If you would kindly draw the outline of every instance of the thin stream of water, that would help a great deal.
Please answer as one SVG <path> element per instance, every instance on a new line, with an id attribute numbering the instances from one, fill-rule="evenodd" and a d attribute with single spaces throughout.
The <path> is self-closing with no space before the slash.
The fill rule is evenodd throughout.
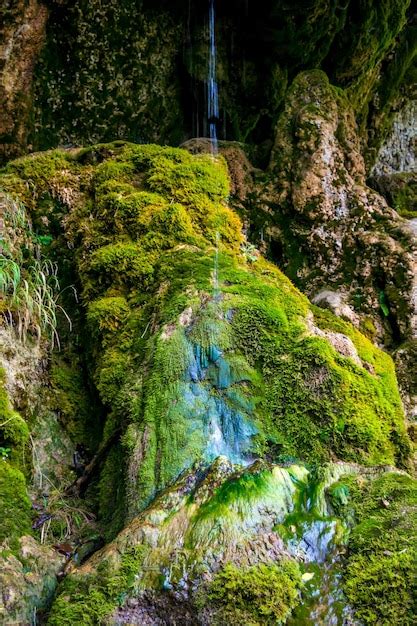
<path id="1" fill-rule="evenodd" d="M 214 0 L 210 0 L 209 5 L 209 55 L 208 78 L 208 116 L 209 134 L 211 141 L 213 155 L 218 153 L 218 149 L 217 126 L 219 118 L 219 107 L 218 86 L 216 78 L 216 51 L 215 28 L 215 4 Z"/>

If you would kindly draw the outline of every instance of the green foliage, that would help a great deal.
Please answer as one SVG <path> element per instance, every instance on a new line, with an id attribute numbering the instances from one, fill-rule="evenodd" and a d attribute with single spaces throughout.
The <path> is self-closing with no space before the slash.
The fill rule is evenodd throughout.
<path id="1" fill-rule="evenodd" d="M 29 429 L 24 419 L 15 411 L 11 408 L 5 384 L 5 371 L 0 367 L 0 444 L 3 450 L 8 450 L 7 454 L 11 459 L 13 463 L 20 467 L 24 467 L 24 454 L 26 445 L 29 439 Z"/>
<path id="2" fill-rule="evenodd" d="M 283 560 L 279 562 L 263 563 L 245 568 L 238 568 L 230 563 L 226 564 L 215 576 L 213 580 L 208 586 L 205 602 L 209 605 L 213 612 L 213 624 L 232 624 L 237 626 L 243 624 L 252 626 L 285 624 L 292 611 L 299 602 L 299 589 L 301 585 L 301 574 L 298 566 L 295 562 Z"/>
<path id="3" fill-rule="evenodd" d="M 0 311 L 8 325 L 15 327 L 21 341 L 25 341 L 28 334 L 36 334 L 39 341 L 43 334 L 50 339 L 52 347 L 56 342 L 59 346 L 59 338 L 57 330 L 57 315 L 60 310 L 71 327 L 71 322 L 67 314 L 57 301 L 60 287 L 57 276 L 58 266 L 48 259 L 40 259 L 39 241 L 32 228 L 25 205 L 19 200 L 8 194 L 2 194 L 5 207 L 5 235 L 2 241 L 2 254 L 0 258 L 0 295 L 3 301 Z M 37 162 L 29 159 L 35 170 Z M 24 171 L 26 162 L 22 159 L 22 167 Z"/>

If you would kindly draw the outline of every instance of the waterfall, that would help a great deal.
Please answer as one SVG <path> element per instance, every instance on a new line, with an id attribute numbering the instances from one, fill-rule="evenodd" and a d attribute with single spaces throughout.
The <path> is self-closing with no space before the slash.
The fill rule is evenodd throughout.
<path id="1" fill-rule="evenodd" d="M 219 119 L 219 108 L 218 87 L 216 79 L 216 52 L 215 29 L 215 7 L 214 0 L 209 0 L 209 55 L 208 78 L 208 114 L 209 136 L 211 140 L 213 155 L 218 153 L 217 124 Z"/>

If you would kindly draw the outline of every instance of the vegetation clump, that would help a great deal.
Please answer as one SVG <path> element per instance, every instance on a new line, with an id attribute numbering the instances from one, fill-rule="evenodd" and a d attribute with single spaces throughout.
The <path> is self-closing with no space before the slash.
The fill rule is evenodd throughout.
<path id="1" fill-rule="evenodd" d="M 301 573 L 297 563 L 287 560 L 277 562 L 263 563 L 240 569 L 231 563 L 226 564 L 216 575 L 208 586 L 204 602 L 209 605 L 213 617 L 210 623 L 219 625 L 227 623 L 237 626 L 243 624 L 253 626 L 285 624 L 292 611 L 297 605 L 300 599 L 299 592 L 301 585 Z"/>
<path id="2" fill-rule="evenodd" d="M 86 626 L 93 626 L 104 623 L 106 619 L 114 612 L 117 607 L 122 605 L 127 596 L 128 592 L 134 590 L 137 575 L 140 570 L 146 552 L 140 547 L 125 552 L 118 567 L 114 568 L 114 564 L 104 561 L 99 567 L 96 574 L 79 579 L 72 577 L 65 580 L 62 586 L 61 592 L 54 604 L 48 619 L 48 626 L 71 626 L 75 624 L 82 624 Z"/>
<path id="3" fill-rule="evenodd" d="M 8 548 L 17 549 L 19 536 L 31 533 L 31 504 L 27 490 L 26 477 L 28 461 L 28 454 L 29 429 L 25 420 L 11 407 L 5 384 L 6 376 L 4 369 L 0 367 L 0 508 L 2 512 L 0 519 L 0 544 L 7 539 Z"/>

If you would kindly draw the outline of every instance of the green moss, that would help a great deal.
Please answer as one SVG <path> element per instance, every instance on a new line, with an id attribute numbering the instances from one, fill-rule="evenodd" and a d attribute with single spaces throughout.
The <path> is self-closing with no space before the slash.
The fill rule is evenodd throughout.
<path id="1" fill-rule="evenodd" d="M 83 145 L 120 137 L 140 142 L 180 143 L 183 133 L 183 126 L 177 70 L 177 47 L 181 31 L 169 10 L 145 10 L 130 0 L 120 2 L 110 1 L 104 8 L 98 0 L 94 0 L 75 7 L 71 6 L 63 13 L 60 7 L 54 5 L 50 10 L 50 27 L 35 71 L 31 142 L 39 150 L 55 145 L 74 144 Z M 122 50 L 118 45 L 120 39 L 126 43 Z"/>
<path id="2" fill-rule="evenodd" d="M 10 458 L 13 463 L 21 468 L 25 468 L 25 448 L 29 438 L 29 429 L 27 424 L 23 418 L 15 411 L 11 408 L 5 384 L 5 371 L 0 367 L 0 447 L 10 450 Z"/>
<path id="3" fill-rule="evenodd" d="M 25 478 L 21 471 L 14 467 L 5 460 L 0 459 L 0 506 L 2 512 L 0 520 L 0 543 L 7 540 L 8 546 L 12 549 L 18 548 L 18 538 L 23 535 L 31 533 L 31 503 L 28 496 Z"/>
<path id="4" fill-rule="evenodd" d="M 299 602 L 299 589 L 301 585 L 301 575 L 298 565 L 294 562 L 284 560 L 279 562 L 263 563 L 245 568 L 238 568 L 230 563 L 226 564 L 215 576 L 213 580 L 208 586 L 204 604 L 208 604 L 213 612 L 213 619 L 211 623 L 220 625 L 225 623 L 237 625 L 245 624 L 252 626 L 285 624 L 292 611 Z"/>
<path id="5" fill-rule="evenodd" d="M 84 443 L 88 448 L 93 449 L 98 445 L 99 431 L 97 420 L 97 408 L 87 388 L 86 374 L 81 359 L 77 356 L 66 351 L 66 359 L 61 355 L 53 355 L 50 373 L 50 381 L 53 390 L 49 401 L 49 407 L 59 415 L 61 423 L 71 438 L 73 442 Z"/>
<path id="6" fill-rule="evenodd" d="M 139 288 L 146 288 L 152 281 L 153 269 L 152 256 L 149 254 L 145 254 L 141 246 L 131 242 L 118 242 L 100 248 L 93 253 L 90 262 L 91 271 L 95 273 L 101 274 L 101 281 L 100 287 L 107 285 L 119 285 L 125 282 L 136 285 Z M 107 281 L 103 286 L 103 279 Z"/>
<path id="7" fill-rule="evenodd" d="M 417 179 L 414 173 L 401 173 L 399 174 L 394 174 L 382 183 L 390 205 L 403 217 L 413 219 L 417 214 Z"/>
<path id="8" fill-rule="evenodd" d="M 96 333 L 107 332 L 114 332 L 120 329 L 129 313 L 129 307 L 126 299 L 120 296 L 115 296 L 100 299 L 89 303 L 87 314 L 87 320 L 91 327 L 92 331 Z"/>
<path id="9" fill-rule="evenodd" d="M 70 155 L 61 150 L 52 150 L 52 151 L 30 156 L 26 156 L 11 162 L 7 167 L 6 171 L 12 173 L 17 173 L 19 177 L 33 182 L 38 185 L 49 181 L 55 177 L 57 173 L 70 167 L 71 159 Z"/>
<path id="10" fill-rule="evenodd" d="M 377 4 L 369 0 L 363 0 L 360 9 L 360 20 L 357 15 L 352 15 L 342 35 L 337 39 L 333 48 L 332 60 L 337 59 L 333 64 L 332 71 L 338 84 L 349 87 L 349 95 L 352 101 L 359 111 L 366 106 L 372 93 L 372 88 L 378 80 L 379 65 L 386 55 L 394 46 L 396 38 L 403 28 L 406 22 L 406 14 L 411 0 L 402 0 L 393 4 L 390 0 L 382 0 Z"/>
<path id="11" fill-rule="evenodd" d="M 415 623 L 417 616 L 417 552 L 416 548 L 417 528 L 417 481 L 409 476 L 396 473 L 386 473 L 376 478 L 365 480 L 359 477 L 344 477 L 337 485 L 333 486 L 333 490 L 344 488 L 347 498 L 337 501 L 333 498 L 337 513 L 350 517 L 356 522 L 349 539 L 347 562 L 343 577 L 343 586 L 348 600 L 355 610 L 356 615 L 364 624 L 397 625 L 403 624 L 410 625 Z"/>
<path id="12" fill-rule="evenodd" d="M 124 457 L 122 446 L 117 443 L 111 450 L 107 457 L 101 472 L 98 489 L 99 518 L 105 528 L 105 537 L 108 542 L 121 531 L 126 521 L 126 503 L 125 499 L 126 483 L 126 460 Z"/>
<path id="13" fill-rule="evenodd" d="M 101 562 L 96 575 L 87 575 L 80 578 L 70 577 L 65 579 L 58 597 L 54 604 L 47 622 L 49 626 L 72 626 L 76 624 L 82 624 L 86 626 L 92 626 L 105 623 L 106 619 L 110 617 L 117 607 L 122 605 L 129 591 L 133 590 L 135 586 L 135 579 L 141 568 L 146 551 L 140 546 L 135 549 L 126 551 L 121 559 L 117 564 L 106 561 Z"/>

